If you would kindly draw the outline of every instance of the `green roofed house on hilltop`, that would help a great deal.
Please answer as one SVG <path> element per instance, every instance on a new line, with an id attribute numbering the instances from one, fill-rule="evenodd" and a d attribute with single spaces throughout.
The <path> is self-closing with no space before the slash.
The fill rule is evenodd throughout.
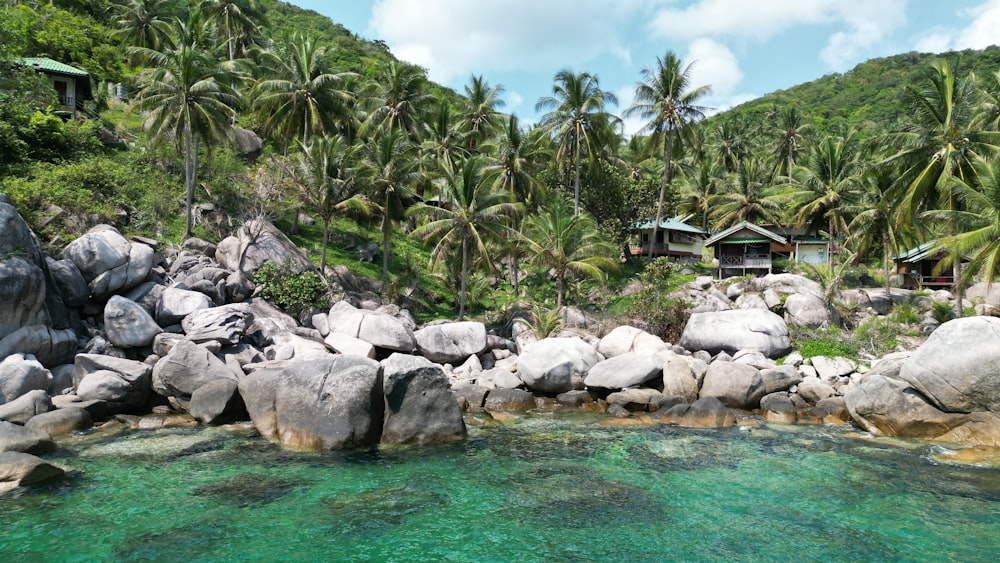
<path id="1" fill-rule="evenodd" d="M 706 234 L 702 229 L 684 223 L 684 216 L 661 220 L 653 241 L 654 220 L 650 219 L 633 223 L 630 227 L 629 253 L 633 256 L 648 256 L 651 244 L 653 257 L 666 256 L 683 261 L 700 261 L 702 256 L 703 244 Z"/>
<path id="2" fill-rule="evenodd" d="M 774 253 L 788 254 L 792 249 L 787 238 L 763 227 L 744 221 L 709 237 L 704 243 L 705 248 L 713 248 L 715 257 L 719 263 L 719 278 L 741 275 L 752 274 L 757 275 L 771 273 Z"/>
<path id="3" fill-rule="evenodd" d="M 60 62 L 44 57 L 27 57 L 16 59 L 16 63 L 32 68 L 38 72 L 45 74 L 59 97 L 59 106 L 55 111 L 73 116 L 83 110 L 83 102 L 93 99 L 90 77 L 88 72 Z"/>

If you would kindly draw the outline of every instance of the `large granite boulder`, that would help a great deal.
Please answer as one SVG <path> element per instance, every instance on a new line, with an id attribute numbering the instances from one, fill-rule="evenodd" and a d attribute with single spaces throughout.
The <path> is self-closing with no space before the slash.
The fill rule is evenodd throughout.
<path id="1" fill-rule="evenodd" d="M 53 407 L 51 399 L 45 390 L 34 390 L 28 392 L 13 400 L 0 405 L 0 419 L 19 424 L 23 424 L 37 415 L 51 411 Z"/>
<path id="2" fill-rule="evenodd" d="M 792 385 L 796 385 L 803 379 L 801 373 L 794 365 L 784 364 L 783 365 L 760 370 L 765 389 L 765 394 L 770 394 L 789 389 Z"/>
<path id="3" fill-rule="evenodd" d="M 376 351 L 375 346 L 370 343 L 352 336 L 342 333 L 330 332 L 323 341 L 328 347 L 341 354 L 362 356 L 374 359 L 376 356 Z"/>
<path id="4" fill-rule="evenodd" d="M 395 351 L 408 353 L 416 350 L 417 342 L 413 332 L 408 326 L 398 319 L 390 315 L 371 311 L 342 309 L 340 310 L 331 310 L 329 317 L 329 326 L 331 333 L 341 333 L 365 341 L 379 348 Z"/>
<path id="5" fill-rule="evenodd" d="M 0 421 L 0 452 L 14 451 L 40 455 L 56 450 L 56 444 L 47 433 L 37 429 L 31 428 L 5 421 Z"/>
<path id="6" fill-rule="evenodd" d="M 146 280 L 153 266 L 154 252 L 152 248 L 140 243 L 131 243 L 112 227 L 105 225 L 98 225 L 66 246 L 63 251 L 62 258 L 69 260 L 76 266 L 88 284 L 92 298 L 102 300 L 115 293 L 135 286 Z"/>
<path id="7" fill-rule="evenodd" d="M 109 356 L 92 354 L 78 354 L 75 359 L 73 377 L 76 387 L 76 394 L 83 401 L 101 401 L 106 403 L 110 412 L 115 413 L 127 412 L 144 406 L 148 400 L 151 386 L 150 377 L 152 367 L 146 363 Z"/>
<path id="8" fill-rule="evenodd" d="M 16 353 L 32 355 L 44 365 L 49 367 L 71 362 L 78 348 L 78 339 L 76 333 L 71 329 L 57 329 L 44 325 L 28 325 L 20 328 L 0 339 L 0 359 Z"/>
<path id="9" fill-rule="evenodd" d="M 92 427 L 92 417 L 87 409 L 76 406 L 68 406 L 39 414 L 26 422 L 26 427 L 43 431 L 52 436 L 58 436 L 68 434 L 73 432 L 86 430 Z"/>
<path id="10" fill-rule="evenodd" d="M 990 317 L 970 317 L 953 320 L 943 324 L 934 331 L 925 343 L 918 348 L 902 366 L 898 376 L 919 392 L 932 404 L 942 411 L 966 413 L 981 411 L 1000 413 L 1000 318 Z"/>
<path id="11" fill-rule="evenodd" d="M 453 363 L 462 362 L 470 356 L 478 354 L 486 350 L 488 345 L 487 331 L 485 325 L 480 322 L 465 321 L 441 324 L 426 327 L 414 332 L 418 353 L 435 363 Z"/>
<path id="12" fill-rule="evenodd" d="M 817 282 L 796 274 L 782 273 L 784 274 L 770 274 L 748 280 L 748 290 L 763 293 L 772 292 L 778 295 L 808 294 L 823 296 L 822 286 Z"/>
<path id="13" fill-rule="evenodd" d="M 833 321 L 833 317 L 827 304 L 820 296 L 810 293 L 795 293 L 788 296 L 785 302 L 785 320 L 788 325 L 802 327 L 817 328 L 830 325 Z"/>
<path id="14" fill-rule="evenodd" d="M 684 330 L 679 345 L 690 351 L 704 350 L 712 354 L 725 351 L 730 354 L 743 350 L 757 351 L 772 359 L 788 353 L 792 349 L 787 326 L 784 320 L 773 312 L 753 309 L 698 313 L 692 314 Z"/>
<path id="15" fill-rule="evenodd" d="M 663 367 L 663 396 L 681 396 L 689 403 L 697 400 L 698 396 L 699 383 L 690 362 L 683 357 L 672 353 L 664 355 Z"/>
<path id="16" fill-rule="evenodd" d="M 606 358 L 610 358 L 630 352 L 638 352 L 657 353 L 667 349 L 667 345 L 659 337 L 635 327 L 624 325 L 615 328 L 602 338 L 597 347 L 597 351 Z"/>
<path id="17" fill-rule="evenodd" d="M 22 327 L 32 325 L 47 325 L 50 321 L 46 304 L 46 293 L 45 278 L 43 270 L 24 256 L 16 254 L 6 257 L 0 254 L 0 301 L 3 305 L 0 309 L 0 339 Z"/>
<path id="18" fill-rule="evenodd" d="M 710 364 L 701 387 L 699 397 L 715 397 L 728 407 L 746 410 L 752 410 L 759 407 L 760 400 L 765 394 L 764 382 L 759 370 L 749 365 L 729 362 L 716 361 Z"/>
<path id="19" fill-rule="evenodd" d="M 536 404 L 534 396 L 530 392 L 520 389 L 494 389 L 489 392 L 484 403 L 484 409 L 489 412 L 504 411 L 527 411 L 535 408 Z"/>
<path id="20" fill-rule="evenodd" d="M 6 403 L 34 390 L 47 390 L 51 379 L 51 373 L 39 362 L 32 356 L 15 353 L 0 360 L 0 404 Z"/>
<path id="21" fill-rule="evenodd" d="M 679 404 L 672 407 L 663 415 L 662 420 L 668 423 L 691 428 L 719 428 L 732 426 L 736 424 L 736 417 L 732 410 L 716 398 L 711 396 L 701 398 L 691 404 Z"/>
<path id="22" fill-rule="evenodd" d="M 179 323 L 186 317 L 199 310 L 207 309 L 213 306 L 212 299 L 203 293 L 177 287 L 167 287 L 160 295 L 156 307 L 156 319 L 162 327 Z"/>
<path id="23" fill-rule="evenodd" d="M 181 325 L 188 339 L 196 343 L 202 343 L 212 341 L 218 342 L 224 346 L 234 345 L 239 342 L 247 327 L 253 320 L 252 314 L 248 311 L 248 307 L 242 304 L 233 304 L 216 307 L 199 309 L 186 316 L 182 321 Z"/>
<path id="24" fill-rule="evenodd" d="M 152 369 L 152 387 L 155 392 L 166 397 L 177 397 L 187 399 L 200 387 L 215 380 L 222 379 L 237 380 L 237 376 L 225 363 L 206 348 L 189 341 L 185 340 L 176 343 L 167 355 L 159 360 Z"/>
<path id="25" fill-rule="evenodd" d="M 663 367 L 663 357 L 654 353 L 644 352 L 627 352 L 622 354 L 603 360 L 592 366 L 584 379 L 584 383 L 588 388 L 621 389 L 640 385 L 661 375 Z"/>
<path id="26" fill-rule="evenodd" d="M 562 338 L 547 338 L 525 345 L 518 359 L 518 375 L 528 388 L 543 393 L 560 393 L 568 391 L 583 383 L 583 376 L 601 360 L 594 347 L 577 337 L 566 337 Z"/>
<path id="27" fill-rule="evenodd" d="M 46 256 L 46 263 L 51 277 L 65 304 L 70 307 L 78 307 L 84 305 L 89 301 L 90 291 L 86 281 L 80 271 L 72 261 L 63 259 L 57 260 Z"/>
<path id="28" fill-rule="evenodd" d="M 265 219 L 254 219 L 241 226 L 236 235 L 228 237 L 218 244 L 215 257 L 221 267 L 232 272 L 240 272 L 248 278 L 265 264 L 271 261 L 292 273 L 316 270 L 314 266 L 295 244 L 269 221 Z"/>
<path id="29" fill-rule="evenodd" d="M 386 401 L 386 411 L 381 441 L 385 443 L 424 444 L 429 443 L 459 441 L 465 438 L 466 430 L 461 411 L 442 368 L 423 357 L 395 353 L 382 362 L 384 393 Z"/>
<path id="30" fill-rule="evenodd" d="M 60 477 L 66 473 L 63 469 L 31 454 L 12 451 L 2 451 L 0 455 L 0 491 L 14 487 L 21 487 L 43 482 Z"/>
<path id="31" fill-rule="evenodd" d="M 124 297 L 116 295 L 110 298 L 105 306 L 104 313 L 105 332 L 108 339 L 112 344 L 121 348 L 134 348 L 152 345 L 153 340 L 162 330 L 145 309 L 138 304 Z"/>
<path id="32" fill-rule="evenodd" d="M 380 366 L 377 361 L 357 356 L 336 356 L 324 361 L 304 362 L 291 362 L 281 367 L 256 370 L 240 381 L 239 389 L 255 427 L 264 437 L 277 440 L 286 446 L 322 450 L 369 447 L 379 443 L 385 407 Z"/>
<path id="33" fill-rule="evenodd" d="M 190 414 L 196 419 L 205 424 L 217 424 L 229 422 L 236 420 L 244 420 L 247 415 L 246 407 L 238 389 L 238 384 L 235 380 L 227 379 L 218 379 L 201 386 L 191 395 L 190 408 Z"/>

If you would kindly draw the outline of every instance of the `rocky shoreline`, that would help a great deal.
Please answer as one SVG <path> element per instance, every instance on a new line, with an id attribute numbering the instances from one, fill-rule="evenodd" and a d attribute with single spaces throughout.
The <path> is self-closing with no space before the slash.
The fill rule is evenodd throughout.
<path id="1" fill-rule="evenodd" d="M 59 476 L 64 470 L 36 457 L 57 448 L 57 437 L 105 423 L 151 428 L 250 420 L 261 435 L 290 447 L 316 449 L 367 448 L 381 443 L 422 444 L 463 440 L 467 434 L 462 412 L 486 412 L 500 419 L 509 412 L 561 408 L 607 412 L 609 423 L 725 427 L 754 416 L 776 423 L 856 424 L 872 434 L 922 438 L 993 447 L 1000 444 L 1000 319 L 982 315 L 941 324 L 915 352 L 888 355 L 866 366 L 844 358 L 815 357 L 806 361 L 793 350 L 787 324 L 817 326 L 834 321 L 817 285 L 799 276 L 781 275 L 742 281 L 722 289 L 709 278 L 700 278 L 685 290 L 696 309 L 676 345 L 629 325 L 595 333 L 582 315 L 556 336 L 537 339 L 527 325 L 515 323 L 511 335 L 491 334 L 481 322 L 433 322 L 419 328 L 406 310 L 348 293 L 331 308 L 295 319 L 252 294 L 251 273 L 271 261 L 301 272 L 313 267 L 283 234 L 265 221 L 245 227 L 216 246 L 193 238 L 180 249 L 159 249 L 155 241 L 125 238 L 113 227 L 98 226 L 66 246 L 59 259 L 47 256 L 17 211 L 0 196 L 0 393 L 0 487 L 26 485 Z M 772 312 L 773 303 L 784 304 L 784 317 Z"/>

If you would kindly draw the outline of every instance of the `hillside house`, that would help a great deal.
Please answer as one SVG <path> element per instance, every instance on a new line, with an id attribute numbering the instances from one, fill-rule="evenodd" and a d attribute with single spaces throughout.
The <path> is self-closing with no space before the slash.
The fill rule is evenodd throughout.
<path id="1" fill-rule="evenodd" d="M 908 289 L 952 289 L 955 281 L 952 267 L 939 268 L 940 261 L 945 258 L 947 253 L 944 249 L 936 248 L 933 242 L 926 242 L 893 258 L 896 266 L 897 283 L 900 287 Z M 962 261 L 967 262 L 967 258 Z"/>
<path id="2" fill-rule="evenodd" d="M 633 256 L 648 256 L 652 245 L 652 253 L 653 257 L 666 256 L 682 261 L 688 261 L 697 262 L 701 260 L 704 242 L 706 234 L 702 229 L 687 224 L 679 217 L 662 220 L 656 230 L 655 240 L 653 240 L 654 220 L 641 221 L 633 224 L 630 228 L 629 252 Z"/>
<path id="3" fill-rule="evenodd" d="M 85 101 L 93 99 L 89 73 L 66 64 L 43 57 L 29 57 L 17 59 L 18 63 L 44 74 L 58 94 L 58 106 L 55 112 L 74 117 L 83 110 L 83 105 Z"/>
<path id="4" fill-rule="evenodd" d="M 745 221 L 719 232 L 704 241 L 705 248 L 713 248 L 715 257 L 719 264 L 719 278 L 746 275 L 763 275 L 772 272 L 774 254 L 789 254 L 792 249 L 787 238 L 763 227 Z"/>

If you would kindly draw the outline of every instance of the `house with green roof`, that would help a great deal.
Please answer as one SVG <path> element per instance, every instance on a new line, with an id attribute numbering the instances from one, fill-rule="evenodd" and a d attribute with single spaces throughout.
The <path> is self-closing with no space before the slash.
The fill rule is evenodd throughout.
<path id="1" fill-rule="evenodd" d="M 944 266 L 941 262 L 947 258 L 947 251 L 936 245 L 934 241 L 921 244 L 893 258 L 896 266 L 897 283 L 900 287 L 908 289 L 945 289 L 952 290 L 955 281 L 953 268 Z M 969 261 L 969 257 L 963 257 L 961 262 L 965 263 Z"/>
<path id="2" fill-rule="evenodd" d="M 654 220 L 639 221 L 630 226 L 629 254 L 633 256 L 649 256 L 651 246 L 653 257 L 666 256 L 682 261 L 700 261 L 702 256 L 703 244 L 706 234 L 702 229 L 687 224 L 684 217 L 675 217 L 668 219 L 662 219 L 654 235 Z"/>
<path id="3" fill-rule="evenodd" d="M 85 71 L 63 63 L 44 57 L 26 57 L 17 59 L 16 62 L 26 67 L 30 67 L 46 76 L 57 93 L 59 97 L 57 112 L 74 116 L 83 109 L 84 101 L 93 99 L 91 86 L 90 75 Z"/>
<path id="4" fill-rule="evenodd" d="M 713 249 L 714 255 L 718 262 L 719 278 L 746 275 L 762 275 L 772 272 L 774 253 L 788 254 L 792 249 L 787 238 L 763 227 L 745 221 L 715 234 L 704 241 L 704 247 Z"/>

